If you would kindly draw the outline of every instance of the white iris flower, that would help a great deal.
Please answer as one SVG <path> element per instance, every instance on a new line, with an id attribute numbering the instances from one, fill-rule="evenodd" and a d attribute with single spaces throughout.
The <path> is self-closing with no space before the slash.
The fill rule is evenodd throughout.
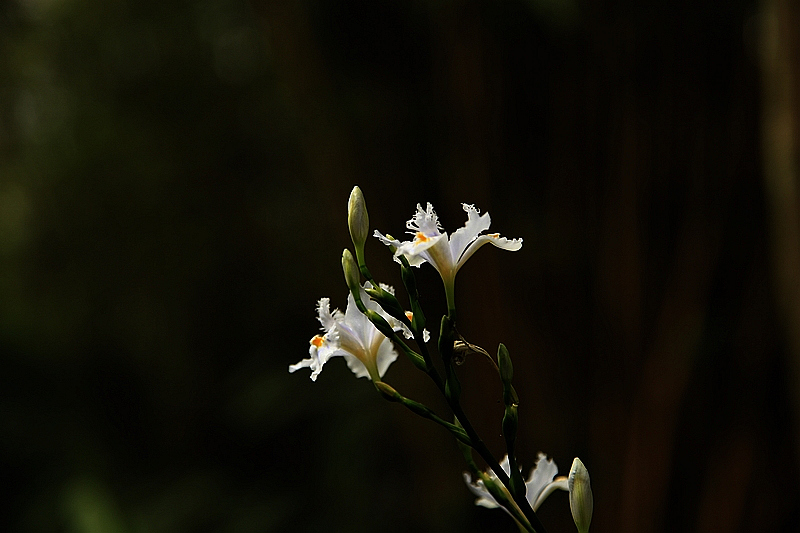
<path id="1" fill-rule="evenodd" d="M 563 476 L 556 478 L 558 471 L 557 466 L 553 460 L 547 458 L 545 454 L 539 453 L 535 467 L 531 470 L 528 481 L 526 481 L 526 497 L 535 512 L 543 502 L 555 489 L 568 490 L 568 478 Z M 473 484 L 470 473 L 464 472 L 464 478 L 470 490 L 478 497 L 474 504 L 488 508 L 505 508 L 500 506 L 485 486 L 483 480 L 479 479 Z M 499 466 L 510 476 L 510 466 L 508 456 L 505 456 Z M 486 473 L 493 479 L 497 479 L 495 473 L 491 469 Z"/>
<path id="2" fill-rule="evenodd" d="M 324 365 L 331 357 L 338 356 L 344 357 L 349 367 L 357 377 L 367 377 L 374 381 L 380 380 L 391 364 L 398 356 L 391 341 L 381 333 L 357 307 L 352 294 L 349 294 L 347 307 L 344 313 L 336 309 L 331 313 L 329 298 L 321 298 L 318 303 L 318 318 L 322 326 L 323 335 L 316 335 L 310 340 L 309 357 L 289 367 L 291 373 L 303 368 L 311 368 L 311 380 L 316 380 Z M 375 302 L 371 300 L 362 287 L 361 298 L 367 308 L 378 312 L 397 332 L 402 331 L 407 337 L 411 334 L 402 323 L 390 316 Z M 388 291 L 391 287 L 383 286 Z"/>
<path id="3" fill-rule="evenodd" d="M 469 217 L 465 225 L 449 237 L 447 232 L 443 232 L 432 206 L 429 202 L 425 211 L 418 203 L 416 215 L 405 224 L 414 240 L 404 242 L 385 236 L 376 230 L 374 234 L 385 244 L 396 248 L 395 256 L 405 255 L 410 265 L 417 266 L 428 261 L 439 273 L 443 279 L 449 307 L 453 310 L 454 304 L 453 294 L 456 273 L 478 248 L 488 243 L 502 249 L 516 251 L 522 247 L 522 239 L 508 239 L 497 234 L 481 234 L 490 227 L 491 220 L 488 212 L 481 215 L 473 205 L 462 204 Z"/>
<path id="4" fill-rule="evenodd" d="M 531 471 L 526 486 L 526 498 L 536 512 L 545 499 L 554 491 L 559 489 L 569 492 L 569 497 L 571 512 L 579 533 L 588 533 L 593 511 L 593 499 L 588 471 L 579 458 L 575 458 L 568 477 L 563 476 L 555 477 L 558 472 L 557 466 L 553 460 L 547 458 L 545 454 L 539 452 L 535 467 Z M 507 509 L 499 504 L 491 494 L 481 478 L 472 483 L 471 474 L 464 472 L 464 478 L 470 490 L 478 497 L 474 504 L 488 508 L 501 508 L 508 513 Z M 508 457 L 506 455 L 500 465 L 507 475 L 511 475 Z M 491 469 L 485 472 L 489 479 L 496 482 L 495 486 L 503 487 Z M 513 500 L 508 493 L 508 501 Z"/>

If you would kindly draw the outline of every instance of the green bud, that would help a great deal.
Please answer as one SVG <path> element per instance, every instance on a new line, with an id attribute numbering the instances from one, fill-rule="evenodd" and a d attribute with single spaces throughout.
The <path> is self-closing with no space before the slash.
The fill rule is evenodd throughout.
<path id="1" fill-rule="evenodd" d="M 381 394 L 383 397 L 389 401 L 397 402 L 401 401 L 402 397 L 394 388 L 387 384 L 381 381 L 375 381 L 374 384 L 376 388 Z"/>
<path id="2" fill-rule="evenodd" d="M 505 345 L 501 343 L 498 349 L 498 368 L 503 387 L 503 396 L 504 402 L 507 407 L 512 406 L 516 407 L 519 403 L 519 399 L 515 390 L 511 383 L 513 376 L 513 367 L 510 355 Z"/>
<path id="3" fill-rule="evenodd" d="M 394 336 L 394 330 L 390 325 L 380 314 L 375 311 L 371 309 L 367 309 L 365 313 L 367 317 L 384 336 L 391 338 Z"/>
<path id="4" fill-rule="evenodd" d="M 414 273 L 410 267 L 403 266 L 401 269 L 401 275 L 402 281 L 407 291 L 411 298 L 415 300 L 418 299 L 418 292 Z"/>
<path id="5" fill-rule="evenodd" d="M 392 254 L 393 254 L 397 251 L 397 247 L 393 245 L 389 244 L 388 247 Z M 392 235 L 387 233 L 385 237 L 391 241 L 391 240 L 395 240 L 395 239 Z M 401 262 L 405 261 L 407 267 L 407 262 L 403 256 L 400 256 Z"/>
<path id="6" fill-rule="evenodd" d="M 513 446 L 513 443 L 516 438 L 518 429 L 518 408 L 513 405 L 508 405 L 506 408 L 502 422 L 502 427 L 505 438 L 509 444 Z"/>
<path id="7" fill-rule="evenodd" d="M 575 458 L 570 471 L 568 479 L 569 498 L 572 515 L 579 533 L 587 533 L 590 525 L 593 511 L 593 497 L 590 485 L 590 478 L 587 470 L 579 458 Z"/>
<path id="8" fill-rule="evenodd" d="M 511 383 L 513 376 L 513 367 L 510 355 L 505 345 L 501 343 L 498 350 L 498 363 L 501 380 L 506 385 Z"/>
<path id="9" fill-rule="evenodd" d="M 400 303 L 393 294 L 378 286 L 379 287 L 366 288 L 365 292 L 375 301 L 391 316 L 403 322 L 407 322 L 408 318 Z"/>
<path id="10" fill-rule="evenodd" d="M 413 328 L 418 332 L 422 331 L 426 325 L 426 319 L 423 312 L 421 307 L 418 302 L 412 302 L 412 324 Z"/>
<path id="11" fill-rule="evenodd" d="M 342 265 L 346 282 L 349 289 L 356 299 L 359 300 L 361 287 L 360 280 L 360 271 L 349 249 L 344 249 L 342 256 Z"/>
<path id="12" fill-rule="evenodd" d="M 369 219 L 363 193 L 359 187 L 355 186 L 350 195 L 348 205 L 348 224 L 351 238 L 355 246 L 357 255 L 360 257 L 369 232 Z"/>

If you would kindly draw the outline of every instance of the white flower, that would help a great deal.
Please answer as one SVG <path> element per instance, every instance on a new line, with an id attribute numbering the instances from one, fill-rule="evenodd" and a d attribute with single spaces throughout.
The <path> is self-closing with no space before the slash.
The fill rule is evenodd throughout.
<path id="1" fill-rule="evenodd" d="M 470 473 L 464 471 L 463 475 L 469 489 L 478 497 L 475 501 L 476 505 L 488 508 L 494 508 L 501 507 L 486 487 L 483 479 L 478 479 L 473 484 L 472 478 Z M 501 468 L 505 471 L 507 475 L 510 473 L 510 466 L 507 454 L 500 463 Z M 495 481 L 497 477 L 493 470 L 489 469 L 486 474 Z"/>
<path id="2" fill-rule="evenodd" d="M 310 340 L 309 357 L 289 367 L 290 373 L 306 367 L 311 369 L 311 379 L 315 381 L 325 363 L 333 356 L 343 356 L 356 377 L 368 377 L 374 381 L 380 379 L 397 356 L 396 352 L 391 341 L 381 333 L 377 329 L 357 307 L 353 296 L 349 293 L 347 307 L 344 314 L 336 308 L 332 313 L 328 297 L 320 299 L 318 305 L 318 316 L 324 334 L 315 336 Z M 362 287 L 361 298 L 367 308 L 376 311 L 397 331 L 402 331 L 407 335 L 407 329 L 397 320 L 385 313 L 378 304 L 371 300 Z"/>
<path id="3" fill-rule="evenodd" d="M 557 466 L 553 460 L 547 458 L 545 454 L 539 453 L 535 467 L 531 471 L 526 486 L 526 498 L 535 512 L 543 502 L 553 491 L 558 489 L 568 491 L 571 512 L 579 533 L 588 533 L 593 511 L 593 499 L 588 471 L 579 458 L 575 458 L 568 477 L 563 476 L 555 477 L 558 471 Z M 488 508 L 495 508 L 499 507 L 508 512 L 506 508 L 499 505 L 487 488 L 483 480 L 479 479 L 473 484 L 470 474 L 465 472 L 464 478 L 470 490 L 478 497 L 474 504 Z M 506 455 L 499 466 L 510 476 L 510 466 Z M 493 481 L 498 480 L 495 474 L 491 469 L 485 473 Z M 502 487 L 501 483 L 497 481 L 496 486 Z M 508 493 L 508 500 L 513 500 Z"/>
<path id="4" fill-rule="evenodd" d="M 440 274 L 444 282 L 449 304 L 452 309 L 454 282 L 456 273 L 476 250 L 487 243 L 506 250 L 516 251 L 522 247 L 522 239 L 508 239 L 495 233 L 482 235 L 490 226 L 491 220 L 488 213 L 481 215 L 473 205 L 462 204 L 469 217 L 465 226 L 459 229 L 450 237 L 443 231 L 432 206 L 429 202 L 425 211 L 418 203 L 416 215 L 406 223 L 409 233 L 414 236 L 412 240 L 403 242 L 385 236 L 376 230 L 374 234 L 386 245 L 396 248 L 395 256 L 405 255 L 410 265 L 417 266 L 428 261 Z"/>
<path id="5" fill-rule="evenodd" d="M 547 458 L 545 454 L 539 453 L 535 467 L 531 471 L 526 486 L 526 497 L 535 512 L 550 493 L 557 489 L 568 490 L 567 477 L 555 477 L 558 471 L 557 466 L 553 460 Z M 505 508 L 500 506 L 485 486 L 483 480 L 479 479 L 473 484 L 470 474 L 465 472 L 463 477 L 469 488 L 478 498 L 474 504 L 488 508 Z M 510 476 L 510 466 L 508 456 L 505 456 L 500 464 L 501 468 Z M 493 479 L 497 479 L 496 475 L 491 469 L 486 472 Z"/>

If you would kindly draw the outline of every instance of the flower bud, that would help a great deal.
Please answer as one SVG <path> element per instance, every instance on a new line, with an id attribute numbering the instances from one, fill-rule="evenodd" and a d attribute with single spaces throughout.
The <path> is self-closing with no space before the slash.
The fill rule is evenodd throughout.
<path id="1" fill-rule="evenodd" d="M 347 286 L 356 298 L 360 297 L 360 291 L 361 287 L 360 280 L 360 271 L 349 249 L 344 249 L 342 256 L 342 266 Z"/>
<path id="2" fill-rule="evenodd" d="M 579 458 L 575 458 L 570 471 L 568 479 L 569 498 L 572 515 L 579 533 L 587 533 L 591 522 L 593 507 L 593 499 L 588 471 Z"/>
<path id="3" fill-rule="evenodd" d="M 396 254 L 397 248 L 391 241 L 396 241 L 393 236 L 387 233 L 385 236 L 386 240 L 390 242 L 385 242 L 389 248 L 392 254 Z M 377 229 L 375 232 L 375 236 L 377 237 L 381 234 L 380 233 Z M 401 262 L 404 258 L 405 257 L 401 256 L 400 256 Z"/>
<path id="4" fill-rule="evenodd" d="M 408 318 L 400 303 L 394 295 L 380 286 L 376 287 L 371 287 L 367 286 L 364 291 L 385 310 L 389 315 L 402 322 L 408 321 Z"/>
<path id="5" fill-rule="evenodd" d="M 366 308 L 362 300 L 361 294 L 360 271 L 351 253 L 348 249 L 344 249 L 342 256 L 342 265 L 346 283 L 357 307 L 361 312 L 365 312 Z"/>
<path id="6" fill-rule="evenodd" d="M 402 400 L 402 396 L 391 386 L 381 381 L 374 381 L 374 385 L 384 398 L 388 400 L 388 401 L 397 402 Z"/>
<path id="7" fill-rule="evenodd" d="M 357 256 L 361 259 L 364 245 L 367 239 L 369 231 L 369 220 L 363 193 L 359 187 L 355 186 L 350 195 L 348 205 L 348 224 L 351 237 L 356 249 Z"/>
<path id="8" fill-rule="evenodd" d="M 372 309 L 368 309 L 365 313 L 367 317 L 380 332 L 386 337 L 391 338 L 395 335 L 393 329 L 386 320 L 382 316 Z"/>
<path id="9" fill-rule="evenodd" d="M 503 384 L 510 384 L 513 377 L 513 367 L 509 352 L 504 344 L 500 343 L 498 350 L 498 364 L 500 376 Z"/>

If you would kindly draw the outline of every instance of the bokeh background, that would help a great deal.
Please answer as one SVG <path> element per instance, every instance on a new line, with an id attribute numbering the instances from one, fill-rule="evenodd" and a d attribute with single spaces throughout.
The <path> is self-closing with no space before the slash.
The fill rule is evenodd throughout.
<path id="1" fill-rule="evenodd" d="M 355 380 L 341 360 L 332 360 L 316 383 L 286 369 L 307 355 L 308 340 L 318 329 L 314 309 L 319 296 L 346 305 L 339 255 L 349 243 L 345 209 L 350 188 L 358 183 L 366 195 L 373 227 L 400 236 L 417 203 L 432 202 L 450 232 L 463 224 L 462 201 L 491 212 L 494 230 L 526 241 L 519 253 L 483 248 L 458 275 L 459 330 L 493 354 L 500 341 L 510 347 L 521 401 L 520 459 L 527 467 L 544 450 L 566 471 L 579 455 L 591 472 L 595 503 L 593 531 L 797 531 L 800 514 L 798 454 L 800 419 L 800 240 L 798 180 L 800 109 L 800 8 L 791 0 L 733 1 L 435 0 L 245 1 L 1 0 L 0 11 L 0 460 L 5 496 L 0 504 L 0 530 L 24 532 L 119 532 L 516 531 L 504 513 L 475 507 L 460 475 L 465 466 L 452 439 L 439 428 L 380 398 L 366 380 Z M 470 357 L 461 368 L 467 410 L 497 456 L 502 455 L 500 389 L 486 361 Z M 432 385 L 401 358 L 385 376 L 398 390 L 448 414 Z M 433 269 L 421 268 L 419 277 L 428 316 L 435 325 L 444 310 L 442 287 Z M 545 502 L 539 515 L 550 531 L 574 531 L 565 492 Z M 366 247 L 371 270 L 379 279 L 399 286 L 399 272 L 377 240 Z"/>

